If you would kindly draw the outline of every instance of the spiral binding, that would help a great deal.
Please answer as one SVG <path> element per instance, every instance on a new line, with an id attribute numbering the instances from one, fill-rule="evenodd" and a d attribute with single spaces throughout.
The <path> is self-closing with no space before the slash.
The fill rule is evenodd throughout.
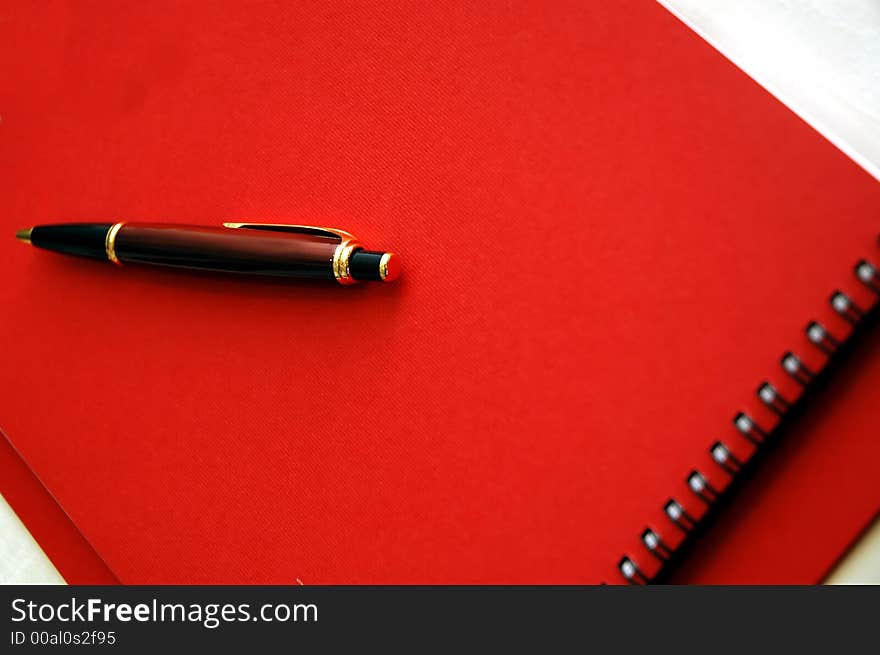
<path id="1" fill-rule="evenodd" d="M 853 342 L 853 337 L 862 331 L 868 320 L 877 318 L 879 303 L 874 298 L 868 308 L 859 307 L 850 296 L 836 289 L 829 298 L 830 308 L 854 328 L 844 339 L 836 337 L 818 321 L 809 322 L 805 329 L 807 340 L 827 357 L 821 370 L 813 371 L 794 352 L 785 352 L 780 361 L 781 369 L 804 389 L 796 401 L 785 399 L 771 382 L 763 381 L 756 391 L 760 402 L 780 418 L 772 430 L 765 430 L 748 414 L 741 412 L 734 416 L 733 423 L 738 432 L 755 446 L 755 452 L 745 461 L 739 460 L 725 443 L 718 441 L 712 444 L 709 450 L 713 463 L 730 476 L 729 484 L 721 491 L 712 486 L 704 472 L 692 470 L 685 479 L 696 503 L 708 506 L 708 510 L 698 519 L 688 512 L 686 503 L 671 497 L 664 506 L 664 514 L 671 524 L 670 528 L 685 533 L 682 541 L 673 548 L 663 539 L 661 530 L 647 526 L 641 534 L 641 543 L 651 556 L 660 561 L 660 568 L 649 576 L 639 566 L 636 557 L 626 555 L 618 561 L 618 570 L 629 584 L 649 584 L 661 582 L 668 576 L 698 532 L 754 465 L 783 426 L 800 406 L 807 393 L 838 358 L 838 354 L 843 347 Z M 862 258 L 854 267 L 856 280 L 880 297 L 880 267 Z"/>

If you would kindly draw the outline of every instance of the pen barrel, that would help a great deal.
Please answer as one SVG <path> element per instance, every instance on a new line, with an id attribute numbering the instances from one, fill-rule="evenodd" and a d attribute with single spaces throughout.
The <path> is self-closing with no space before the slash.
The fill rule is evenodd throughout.
<path id="1" fill-rule="evenodd" d="M 113 246 L 117 258 L 123 263 L 138 263 L 207 271 L 297 278 L 334 279 L 333 256 L 340 241 L 322 235 L 298 234 L 221 227 L 181 226 L 170 224 L 126 223 L 115 234 Z"/>

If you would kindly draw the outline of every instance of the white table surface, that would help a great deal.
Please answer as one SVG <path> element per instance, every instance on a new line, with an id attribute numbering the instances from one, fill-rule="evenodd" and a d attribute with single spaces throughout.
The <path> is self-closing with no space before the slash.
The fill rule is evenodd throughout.
<path id="1" fill-rule="evenodd" d="M 658 0 L 714 46 L 873 175 L 880 180 L 880 0 Z M 64 584 L 63 579 L 4 499 L 0 495 L 0 584 Z M 828 581 L 837 583 L 880 582 L 880 525 L 880 520 Z"/>

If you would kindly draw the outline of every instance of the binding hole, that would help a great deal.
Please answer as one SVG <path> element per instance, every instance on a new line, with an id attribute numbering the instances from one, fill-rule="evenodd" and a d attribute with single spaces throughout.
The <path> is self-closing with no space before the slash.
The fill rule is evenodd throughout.
<path id="1" fill-rule="evenodd" d="M 722 441 L 717 441 L 710 447 L 710 454 L 712 458 L 720 467 L 734 477 L 742 467 L 742 462 L 737 458 L 733 454 L 727 446 Z"/>
<path id="2" fill-rule="evenodd" d="M 625 556 L 618 562 L 618 568 L 625 579 L 631 584 L 647 584 L 649 581 L 647 577 L 641 572 L 634 560 L 629 557 Z"/>
<path id="3" fill-rule="evenodd" d="M 855 267 L 855 273 L 857 278 L 870 289 L 876 293 L 880 294 L 880 282 L 878 282 L 878 274 L 877 267 L 873 264 L 863 259 L 858 262 Z"/>
<path id="4" fill-rule="evenodd" d="M 838 315 L 852 325 L 856 325 L 864 316 L 864 311 L 854 303 L 852 299 L 841 291 L 836 290 L 829 299 L 831 306 Z"/>
<path id="5" fill-rule="evenodd" d="M 782 368 L 797 382 L 802 386 L 806 386 L 811 382 L 815 375 L 797 356 L 790 352 L 786 352 L 781 359 Z"/>
<path id="6" fill-rule="evenodd" d="M 669 519 L 679 528 L 686 533 L 691 531 L 696 525 L 696 521 L 687 512 L 681 504 L 674 499 L 670 499 L 664 506 L 664 511 Z"/>
<path id="7" fill-rule="evenodd" d="M 733 418 L 733 423 L 737 430 L 748 440 L 755 445 L 761 445 L 768 437 L 767 433 L 755 423 L 753 419 L 747 414 L 740 412 Z"/>
<path id="8" fill-rule="evenodd" d="M 779 416 L 783 416 L 791 407 L 791 403 L 783 397 L 775 387 L 769 381 L 764 381 L 758 389 L 757 394 L 760 400 L 770 409 Z"/>
<path id="9" fill-rule="evenodd" d="M 839 347 L 840 343 L 837 339 L 833 337 L 823 325 L 816 321 L 812 321 L 805 327 L 805 332 L 809 341 L 820 349 L 825 355 L 830 357 L 837 348 Z"/>
<path id="10" fill-rule="evenodd" d="M 664 562 L 670 558 L 672 554 L 672 550 L 664 543 L 658 533 L 650 528 L 646 528 L 641 535 L 642 542 L 649 551 L 653 555 L 661 561 Z"/>
<path id="11" fill-rule="evenodd" d="M 708 504 L 710 504 L 716 500 L 719 494 L 717 490 L 711 485 L 703 474 L 694 469 L 688 476 L 686 480 L 689 487 L 699 499 Z"/>

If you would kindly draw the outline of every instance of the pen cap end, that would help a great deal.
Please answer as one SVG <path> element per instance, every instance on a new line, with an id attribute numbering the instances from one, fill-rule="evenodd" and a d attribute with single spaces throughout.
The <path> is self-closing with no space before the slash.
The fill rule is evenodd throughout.
<path id="1" fill-rule="evenodd" d="M 398 277 L 400 272 L 400 258 L 393 253 L 358 250 L 351 255 L 349 263 L 349 270 L 354 280 L 370 280 L 388 282 L 392 281 Z"/>

